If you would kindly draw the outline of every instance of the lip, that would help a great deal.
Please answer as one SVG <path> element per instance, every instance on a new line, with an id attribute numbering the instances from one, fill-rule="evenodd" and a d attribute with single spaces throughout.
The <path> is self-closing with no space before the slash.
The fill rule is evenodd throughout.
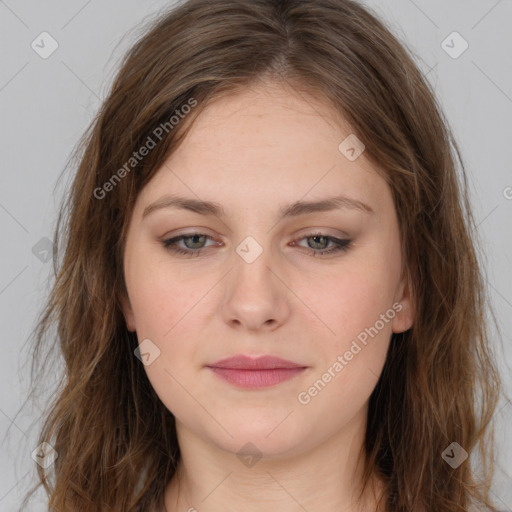
<path id="1" fill-rule="evenodd" d="M 273 386 L 281 382 L 291 379 L 304 371 L 308 367 L 295 362 L 272 356 L 264 356 L 253 358 L 242 355 L 227 358 L 206 366 L 214 372 L 219 377 L 236 386 L 244 388 L 254 389 Z"/>

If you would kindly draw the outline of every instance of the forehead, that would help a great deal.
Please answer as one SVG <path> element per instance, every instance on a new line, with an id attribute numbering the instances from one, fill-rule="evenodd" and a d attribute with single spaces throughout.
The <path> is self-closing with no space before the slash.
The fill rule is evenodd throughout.
<path id="1" fill-rule="evenodd" d="M 167 159 L 143 192 L 144 199 L 152 200 L 164 192 L 174 192 L 198 198 L 233 204 L 237 202 L 246 208 L 258 208 L 262 198 L 271 202 L 292 202 L 300 198 L 311 199 L 341 193 L 365 201 L 379 202 L 387 185 L 363 153 L 353 162 L 340 149 L 340 143 L 353 136 L 351 128 L 331 106 L 303 90 L 295 90 L 275 84 L 259 84 L 243 91 L 228 95 L 211 102 L 198 116 L 183 142 Z"/>
<path id="2" fill-rule="evenodd" d="M 272 83 L 264 83 L 249 87 L 241 92 L 226 95 L 210 103 L 197 119 L 188 138 L 189 146 L 196 148 L 207 147 L 211 150 L 215 147 L 235 153 L 243 151 L 263 152 L 277 148 L 298 150 L 298 144 L 307 144 L 306 149 L 322 140 L 332 148 L 336 149 L 341 137 L 350 133 L 350 128 L 339 113 L 329 105 L 306 91 Z"/>

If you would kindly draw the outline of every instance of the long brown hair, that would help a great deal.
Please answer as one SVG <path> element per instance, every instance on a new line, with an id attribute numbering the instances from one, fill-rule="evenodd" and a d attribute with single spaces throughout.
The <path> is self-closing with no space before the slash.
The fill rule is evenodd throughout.
<path id="1" fill-rule="evenodd" d="M 122 261 L 126 231 L 137 195 L 182 140 L 207 103 L 263 80 L 274 80 L 297 91 L 310 91 L 343 115 L 366 148 L 365 155 L 381 168 L 393 194 L 402 236 L 402 252 L 413 287 L 416 312 L 414 327 L 403 333 L 393 334 L 384 370 L 370 399 L 365 447 L 365 483 L 376 472 L 386 481 L 386 511 L 400 512 L 424 509 L 439 512 L 466 511 L 474 503 L 496 510 L 489 498 L 493 459 L 492 416 L 499 398 L 500 380 L 490 347 L 484 315 L 487 304 L 475 241 L 476 230 L 470 207 L 464 166 L 456 144 L 432 90 L 408 51 L 373 14 L 353 0 L 188 0 L 152 21 L 144 34 L 124 58 L 108 96 L 73 155 L 78 167 L 66 201 L 62 206 L 56 228 L 55 283 L 34 332 L 33 374 L 39 368 L 38 382 L 44 381 L 45 364 L 37 365 L 46 346 L 55 348 L 64 360 L 63 380 L 45 418 L 39 439 L 51 444 L 59 455 L 47 472 L 38 466 L 39 478 L 49 497 L 50 511 L 145 511 L 163 507 L 163 490 L 173 475 L 180 457 L 173 416 L 157 397 L 135 353 L 137 338 L 127 330 L 120 303 L 126 293 Z M 469 460 L 454 469 L 441 456 L 453 441 L 472 455 L 478 446 L 482 467 L 478 477 Z"/>

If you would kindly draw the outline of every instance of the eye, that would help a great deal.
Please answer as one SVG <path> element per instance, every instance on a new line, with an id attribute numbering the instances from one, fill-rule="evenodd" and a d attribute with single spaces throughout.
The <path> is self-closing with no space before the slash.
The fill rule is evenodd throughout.
<path id="1" fill-rule="evenodd" d="M 315 232 L 306 235 L 297 240 L 306 240 L 307 248 L 313 249 L 312 251 L 308 251 L 312 256 L 327 255 L 342 251 L 347 251 L 352 241 L 349 239 L 341 239 L 326 235 L 320 232 Z M 333 244 L 328 248 L 329 243 Z M 295 244 L 296 240 L 292 243 Z"/>
<path id="2" fill-rule="evenodd" d="M 207 239 L 212 239 L 207 235 L 202 233 L 198 233 L 189 233 L 180 235 L 164 241 L 162 242 L 164 247 L 169 250 L 178 254 L 181 254 L 189 256 L 197 256 L 202 253 L 205 248 L 203 245 Z M 185 248 L 178 246 L 177 243 L 183 241 Z"/>
<path id="3" fill-rule="evenodd" d="M 195 232 L 178 235 L 175 237 L 162 241 L 162 245 L 171 252 L 191 257 L 199 256 L 209 247 L 204 245 L 207 240 L 213 240 L 210 236 L 203 233 Z M 308 244 L 309 252 L 312 256 L 320 256 L 327 255 L 348 250 L 352 241 L 348 239 L 340 239 L 318 232 L 314 232 L 306 235 L 297 240 L 293 241 L 291 245 L 298 245 L 296 241 L 306 240 Z M 182 241 L 185 247 L 177 245 Z"/>

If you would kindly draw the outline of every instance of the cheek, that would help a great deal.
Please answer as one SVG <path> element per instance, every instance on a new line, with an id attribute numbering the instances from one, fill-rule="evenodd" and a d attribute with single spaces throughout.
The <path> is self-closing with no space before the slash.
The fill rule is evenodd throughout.
<path id="1" fill-rule="evenodd" d="M 399 262 L 384 258 L 380 258 L 370 253 L 368 255 L 358 256 L 346 261 L 334 272 L 322 279 L 311 278 L 304 282 L 302 292 L 308 299 L 308 304 L 323 322 L 325 333 L 324 340 L 330 337 L 334 340 L 338 340 L 336 348 L 342 348 L 349 338 L 351 339 L 366 328 L 373 326 L 380 317 L 391 309 L 390 315 L 395 314 L 392 308 L 395 291 L 399 276 Z M 386 322 L 386 330 L 391 331 L 391 323 Z"/>
<path id="2" fill-rule="evenodd" d="M 400 272 L 400 263 L 392 236 L 388 242 L 368 246 L 347 258 L 337 271 L 321 281 L 325 285 L 316 287 L 310 282 L 306 283 L 303 290 L 316 290 L 311 299 L 311 308 L 322 320 L 314 330 L 321 329 L 324 334 L 320 336 L 311 336 L 312 343 L 316 344 L 316 354 L 322 354 L 311 380 L 311 394 L 306 394 L 327 409 L 341 414 L 340 408 L 350 410 L 361 406 L 368 398 L 376 384 L 385 362 L 392 331 L 392 322 L 397 310 L 393 307 L 394 295 Z M 313 397 L 322 394 L 322 399 Z"/>
<path id="3" fill-rule="evenodd" d="M 197 405 L 189 396 L 201 397 L 201 389 L 190 377 L 199 367 L 195 368 L 191 365 L 199 365 L 200 359 L 199 346 L 198 342 L 201 338 L 201 304 L 197 302 L 204 293 L 205 286 L 187 280 L 186 291 L 178 276 L 160 266 L 156 265 L 149 270 L 145 270 L 134 283 L 132 305 L 136 323 L 139 343 L 144 339 L 150 339 L 159 349 L 159 356 L 149 365 L 144 367 L 152 387 L 164 405 L 179 419 L 183 421 L 187 418 L 191 421 L 205 420 L 199 416 L 190 419 Z"/>
<path id="4" fill-rule="evenodd" d="M 186 372 L 191 372 L 182 361 L 196 361 L 197 345 L 194 340 L 200 340 L 201 312 L 201 303 L 197 303 L 207 288 L 204 281 L 197 279 L 187 279 L 185 284 L 179 274 L 172 270 L 168 262 L 150 255 L 132 253 L 130 263 L 125 270 L 127 284 L 139 343 L 148 338 L 156 346 L 158 355 L 150 365 L 144 367 L 153 388 L 167 407 L 174 412 L 176 405 L 176 397 L 183 396 L 183 390 L 179 384 L 187 381 Z M 191 386 L 187 382 L 187 390 Z"/>
<path id="5" fill-rule="evenodd" d="M 316 347 L 315 353 L 321 354 L 314 371 L 301 390 L 302 395 L 297 397 L 298 401 L 307 413 L 336 428 L 350 420 L 368 400 L 378 380 L 385 362 L 392 332 L 392 320 L 396 314 L 393 304 L 393 280 L 382 276 L 391 271 L 382 264 L 369 267 L 365 264 L 359 266 L 352 266 L 350 271 L 336 279 L 331 280 L 329 286 L 324 288 L 325 295 L 317 295 L 316 307 L 323 321 L 330 329 L 322 328 L 323 336 L 310 336 Z"/>
<path id="6" fill-rule="evenodd" d="M 199 301 L 206 291 L 213 284 L 208 284 L 208 276 L 199 277 L 200 272 L 195 275 L 187 274 L 187 278 L 183 279 L 183 272 L 178 271 L 178 267 L 172 265 L 170 259 L 160 255 L 156 256 L 154 248 L 146 254 L 142 252 L 135 254 L 131 261 L 131 266 L 127 271 L 127 284 L 130 294 L 130 299 L 139 337 L 153 338 L 163 344 L 185 325 L 192 330 L 197 323 L 193 321 L 201 311 Z"/>

